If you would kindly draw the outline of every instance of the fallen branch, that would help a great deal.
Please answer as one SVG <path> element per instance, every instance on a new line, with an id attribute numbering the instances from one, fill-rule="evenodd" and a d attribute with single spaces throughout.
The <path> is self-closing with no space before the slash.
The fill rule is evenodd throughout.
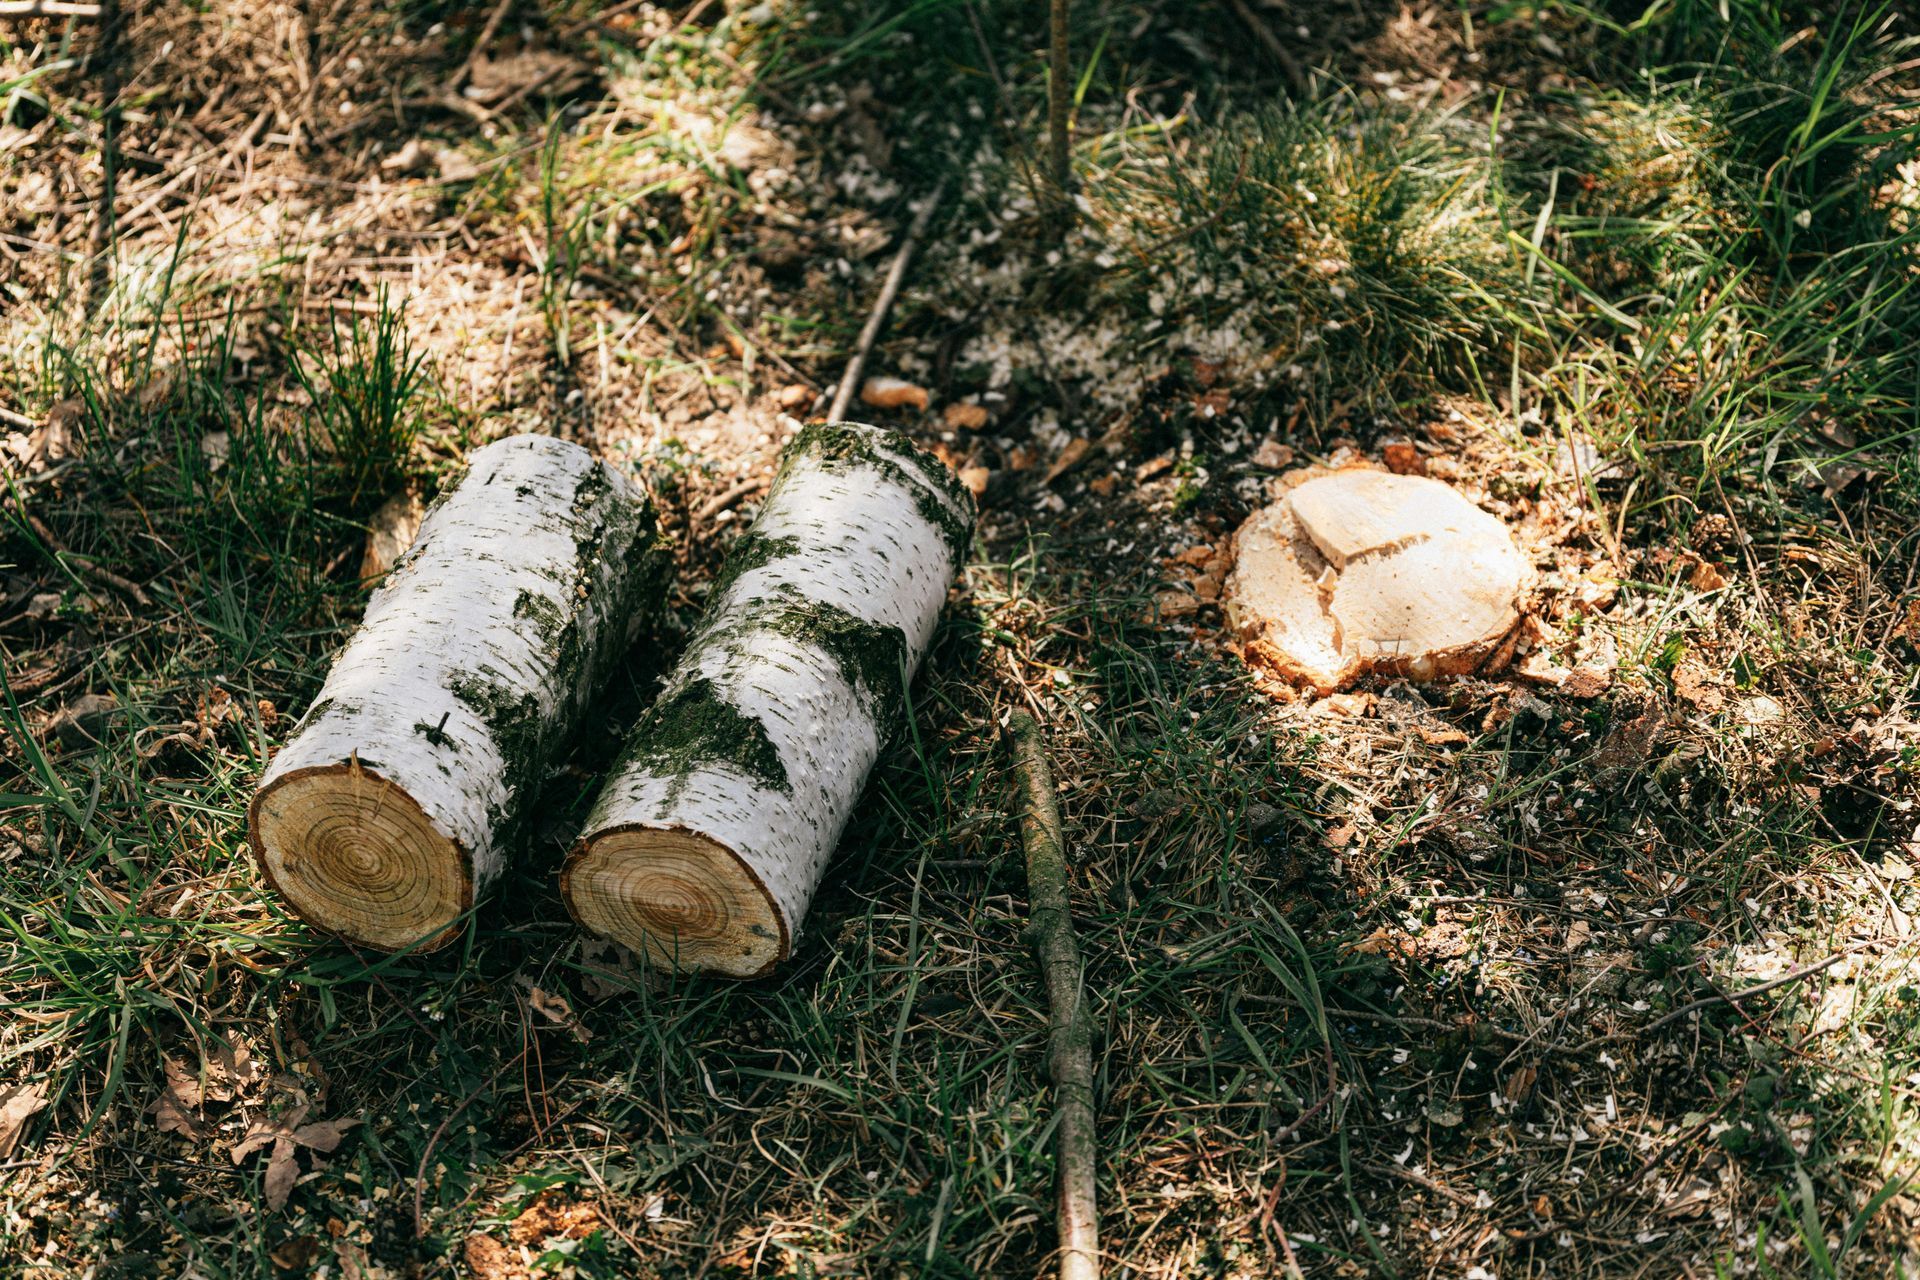
<path id="1" fill-rule="evenodd" d="M 102 170 L 102 181 L 94 226 L 91 235 L 89 281 L 86 309 L 90 316 L 99 308 L 113 282 L 116 229 L 116 198 L 119 163 L 120 96 L 122 85 L 120 0 L 106 0 L 97 8 L 101 23 L 97 45 L 89 65 L 99 85 L 102 102 L 100 155 Z"/>
<path id="2" fill-rule="evenodd" d="M 1024 712 L 1015 712 L 1009 721 L 1008 734 L 1014 754 L 1015 800 L 1020 816 L 1029 888 L 1029 939 L 1041 962 L 1050 1013 L 1048 1067 L 1059 1117 L 1057 1132 L 1057 1212 L 1061 1279 L 1096 1280 L 1100 1273 L 1097 1198 L 1097 1149 L 1090 1023 L 1081 962 L 1068 901 L 1066 856 L 1054 781 L 1038 721 Z"/>
<path id="3" fill-rule="evenodd" d="M 844 418 L 860 385 L 866 362 L 902 286 L 910 260 L 942 200 L 945 185 L 944 181 L 917 211 L 898 250 L 891 263 L 876 302 L 858 338 L 854 352 L 838 385 L 826 416 L 828 421 L 837 422 Z"/>
<path id="4" fill-rule="evenodd" d="M 762 478 L 753 477 L 738 482 L 707 501 L 695 514 L 694 521 L 695 525 L 705 525 L 747 497 L 765 487 L 766 483 Z"/>
<path id="5" fill-rule="evenodd" d="M 1797 968 L 1775 978 L 1733 993 L 1715 994 L 1697 999 L 1674 1009 L 1643 1027 L 1596 1036 L 1567 1051 L 1579 1055 L 1607 1045 L 1640 1038 L 1649 1035 L 1663 1027 L 1708 1007 L 1723 1003 L 1737 1007 L 1746 1000 L 1776 989 L 1802 981 L 1831 967 L 1854 951 L 1857 947 L 1843 950 L 1816 962 Z"/>
<path id="6" fill-rule="evenodd" d="M 1255 13 L 1246 0 L 1229 0 L 1229 5 L 1241 21 L 1281 67 L 1292 88 L 1299 92 L 1309 87 L 1307 76 L 1298 60 L 1261 17 Z"/>
<path id="7" fill-rule="evenodd" d="M 73 552 L 66 547 L 37 516 L 23 507 L 18 507 L 19 513 L 35 534 L 55 556 L 56 560 L 73 568 L 81 574 L 127 598 L 141 607 L 151 607 L 152 600 L 142 587 L 128 579 L 98 564 L 89 557 Z"/>

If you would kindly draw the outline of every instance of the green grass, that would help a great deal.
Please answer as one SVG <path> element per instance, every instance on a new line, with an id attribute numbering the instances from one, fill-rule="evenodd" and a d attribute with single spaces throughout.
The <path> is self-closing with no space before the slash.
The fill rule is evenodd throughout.
<path id="1" fill-rule="evenodd" d="M 731 16 L 663 38 L 583 36 L 607 75 L 601 100 L 526 104 L 487 135 L 462 115 L 419 116 L 487 168 L 426 198 L 450 256 L 380 282 L 336 265 L 341 245 L 384 263 L 401 251 L 346 218 L 366 192 L 307 187 L 324 231 L 230 260 L 193 218 L 133 245 L 106 326 L 76 325 L 57 265 L 27 259 L 0 340 L 0 404 L 35 418 L 71 402 L 76 456 L 56 473 L 7 473 L 0 715 L 0 1077 L 46 1093 L 0 1181 L 0 1257 L 44 1259 L 25 1274 L 303 1274 L 322 1263 L 454 1275 L 471 1233 L 507 1242 L 540 1196 L 596 1214 L 582 1238 L 529 1239 L 536 1275 L 1037 1275 L 1053 1247 L 1045 1032 L 996 721 L 1013 704 L 1043 711 L 1066 810 L 1096 1035 L 1105 1240 L 1133 1274 L 1624 1276 L 1690 1263 L 1700 1274 L 1894 1275 L 1911 1229 L 1920 1002 L 1911 973 L 1914 634 L 1903 631 L 1920 498 L 1920 329 L 1913 220 L 1883 194 L 1912 143 L 1885 71 L 1912 52 L 1878 10 L 1809 15 L 1755 3 L 1463 12 L 1491 86 L 1438 105 L 1382 92 L 1369 51 L 1326 49 L 1343 82 L 1285 101 L 1227 8 L 1080 7 L 1078 171 L 1090 210 L 1060 246 L 1027 208 L 1043 98 L 1039 14 L 1027 5 L 922 1 Z M 265 892 L 244 843 L 249 790 L 360 611 L 361 519 L 509 415 L 546 422 L 543 374 L 476 401 L 509 348 L 449 345 L 436 272 L 494 272 L 545 342 L 673 513 L 728 485 L 739 440 L 702 445 L 703 423 L 758 414 L 791 366 L 830 383 L 870 303 L 881 252 L 839 271 L 845 245 L 945 179 L 951 194 L 874 365 L 925 379 L 939 403 L 998 390 L 989 429 L 951 441 L 1006 483 L 914 691 L 913 729 L 871 782 L 789 968 L 749 985 L 641 973 L 581 944 L 553 878 L 605 762 L 681 641 L 726 535 L 702 528 L 673 618 L 617 678 L 500 892 L 445 952 L 381 958 L 316 937 Z M 1492 504 L 1599 513 L 1559 545 L 1619 581 L 1617 601 L 1566 621 L 1618 641 L 1617 685 L 1595 702 L 1516 685 L 1381 690 L 1364 718 L 1274 705 L 1217 643 L 1218 615 L 1154 620 L 1164 556 L 1225 537 L 1265 483 L 1244 447 L 1271 433 L 1309 458 L 1454 421 Z M 358 1118 L 334 1155 L 307 1153 L 286 1209 L 267 1208 L 261 1158 L 226 1154 L 250 1126 L 306 1106 L 308 1119 Z M 730 165 L 700 121 L 761 123 L 793 149 L 791 186 Z M 8 119 L 81 118 L 84 88 L 28 67 Z M 1631 469 L 1577 488 L 1542 478 L 1558 444 L 1579 435 Z M 169 1059 L 209 1089 L 196 1136 L 156 1130 Z M 1844 966 L 1652 1029 L 1662 1015 L 1844 950 Z M 888 201 L 853 162 L 864 115 L 894 146 Z M 1104 442 L 1043 498 L 1051 429 Z M 420 97 L 466 55 L 474 19 L 401 85 Z M 1598 773 L 1649 705 L 1665 726 L 1626 767 Z M 56 718 L 85 693 L 114 699 L 76 731 Z M 1712 559 L 1730 585 L 1695 590 L 1686 551 Z M 1176 457 L 1163 490 L 1128 478 L 1158 453 Z M 239 1044 L 268 1070 L 240 1081 L 220 1065 Z M 1107 467 L 1127 480 L 1108 501 L 1079 486 Z M 539 1013 L 531 989 L 567 1000 L 577 1024 Z M 378 154 L 327 156 L 360 181 Z M 416 4 L 407 30 L 462 16 Z"/>

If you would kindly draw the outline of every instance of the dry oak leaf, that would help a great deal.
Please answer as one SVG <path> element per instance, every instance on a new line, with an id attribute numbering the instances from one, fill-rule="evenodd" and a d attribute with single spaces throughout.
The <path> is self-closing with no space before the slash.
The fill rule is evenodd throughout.
<path id="1" fill-rule="evenodd" d="M 0 1160 L 9 1159 L 19 1146 L 28 1121 L 47 1105 L 44 1086 L 23 1083 L 0 1093 Z"/>
<path id="2" fill-rule="evenodd" d="M 202 1104 L 203 1090 L 198 1078 L 183 1060 L 170 1055 L 162 1058 L 166 1080 L 155 1100 L 146 1109 L 153 1117 L 160 1133 L 174 1133 L 197 1141 L 206 1135 L 205 1129 L 195 1114 Z"/>
<path id="3" fill-rule="evenodd" d="M 256 1151 L 271 1147 L 264 1183 L 265 1197 L 269 1208 L 277 1211 L 285 1206 L 299 1173 L 296 1151 L 300 1146 L 325 1154 L 337 1149 L 347 1129 L 360 1122 L 357 1118 L 302 1123 L 309 1107 L 301 1103 L 276 1120 L 256 1124 L 229 1152 L 236 1166 Z"/>
<path id="4" fill-rule="evenodd" d="M 1382 457 L 1388 469 L 1396 474 L 1417 476 L 1426 474 L 1425 459 L 1412 443 L 1404 441 L 1393 441 L 1382 446 Z"/>
<path id="5" fill-rule="evenodd" d="M 596 1206 L 590 1203 L 567 1201 L 551 1189 L 540 1193 L 516 1218 L 509 1228 L 510 1239 L 517 1244 L 536 1246 L 555 1236 L 583 1239 L 602 1227 L 604 1222 Z"/>
<path id="6" fill-rule="evenodd" d="M 553 1025 L 564 1027 L 580 1043 L 584 1044 L 591 1040 L 593 1034 L 580 1020 L 564 997 L 546 991 L 523 975 L 516 978 L 516 983 L 526 994 L 530 1007 Z"/>
<path id="7" fill-rule="evenodd" d="M 463 1249 L 463 1260 L 467 1270 L 474 1280 L 525 1280 L 528 1274 L 520 1264 L 517 1252 L 489 1235 L 475 1233 L 466 1239 Z"/>
<path id="8" fill-rule="evenodd" d="M 1050 485 L 1053 481 L 1080 462 L 1087 454 L 1091 447 L 1090 441 L 1081 437 L 1073 437 L 1062 449 L 1041 479 L 1042 485 Z"/>

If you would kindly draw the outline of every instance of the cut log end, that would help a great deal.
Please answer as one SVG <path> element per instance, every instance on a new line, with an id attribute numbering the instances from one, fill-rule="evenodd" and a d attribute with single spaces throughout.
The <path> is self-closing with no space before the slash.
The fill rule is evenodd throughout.
<path id="1" fill-rule="evenodd" d="M 469 858 L 456 841 L 437 831 L 417 802 L 403 789 L 365 767 L 343 764 L 297 771 L 274 781 L 257 795 L 250 810 L 250 843 L 269 882 L 306 922 L 350 941 L 386 950 L 432 950 L 450 941 L 472 900 Z"/>
<path id="2" fill-rule="evenodd" d="M 1530 565 L 1504 524 L 1438 480 L 1356 468 L 1307 480 L 1249 519 L 1235 536 L 1236 565 L 1225 590 L 1228 618 L 1244 656 L 1256 669 L 1289 685 L 1323 694 L 1346 688 L 1370 673 L 1424 680 L 1482 670 L 1499 658 L 1519 622 Z"/>
<path id="3" fill-rule="evenodd" d="M 569 859 L 562 876 L 562 894 L 582 927 L 623 944 L 649 963 L 660 967 L 715 972 L 734 977 L 755 977 L 769 970 L 789 953 L 788 927 L 765 887 L 733 851 L 710 838 L 688 830 L 623 827 L 594 832 Z"/>

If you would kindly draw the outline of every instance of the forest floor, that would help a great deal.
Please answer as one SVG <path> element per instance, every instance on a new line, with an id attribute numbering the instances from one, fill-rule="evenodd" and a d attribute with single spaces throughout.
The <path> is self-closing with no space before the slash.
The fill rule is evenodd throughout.
<path id="1" fill-rule="evenodd" d="M 1054 1246 L 1044 1014 L 997 724 L 1024 705 L 1047 727 L 1061 779 L 1094 1019 L 1106 1263 L 1112 1276 L 1884 1276 L 1920 1272 L 1920 909 L 1914 664 L 1920 639 L 1920 77 L 1900 10 L 1727 3 L 1123 3 L 1076 6 L 1075 221 L 1041 212 L 1044 6 L 989 0 L 734 5 L 124 0 L 125 20 L 0 17 L 0 638 L 6 674 L 0 835 L 0 1274 L 42 1277 L 1038 1275 Z M 567 923 L 554 872 L 607 760 L 681 640 L 786 437 L 826 404 L 917 200 L 939 207 L 869 371 L 924 387 L 925 408 L 865 409 L 967 469 L 984 496 L 975 553 L 916 686 L 914 725 L 868 788 L 791 965 L 752 983 L 644 974 Z M 249 792 L 364 604 L 363 549 L 396 495 L 431 495 L 474 443 L 523 429 L 568 435 L 635 469 L 656 493 L 683 561 L 670 626 L 639 648 L 599 720 L 541 798 L 537 837 L 455 945 L 432 955 L 361 954 L 306 929 L 266 892 L 245 844 Z M 1256 687 L 1229 646 L 1218 598 L 1230 534 L 1290 468 L 1383 459 L 1445 478 L 1514 527 L 1537 562 L 1530 650 L 1508 670 L 1426 686 L 1379 680 L 1322 700 Z"/>

